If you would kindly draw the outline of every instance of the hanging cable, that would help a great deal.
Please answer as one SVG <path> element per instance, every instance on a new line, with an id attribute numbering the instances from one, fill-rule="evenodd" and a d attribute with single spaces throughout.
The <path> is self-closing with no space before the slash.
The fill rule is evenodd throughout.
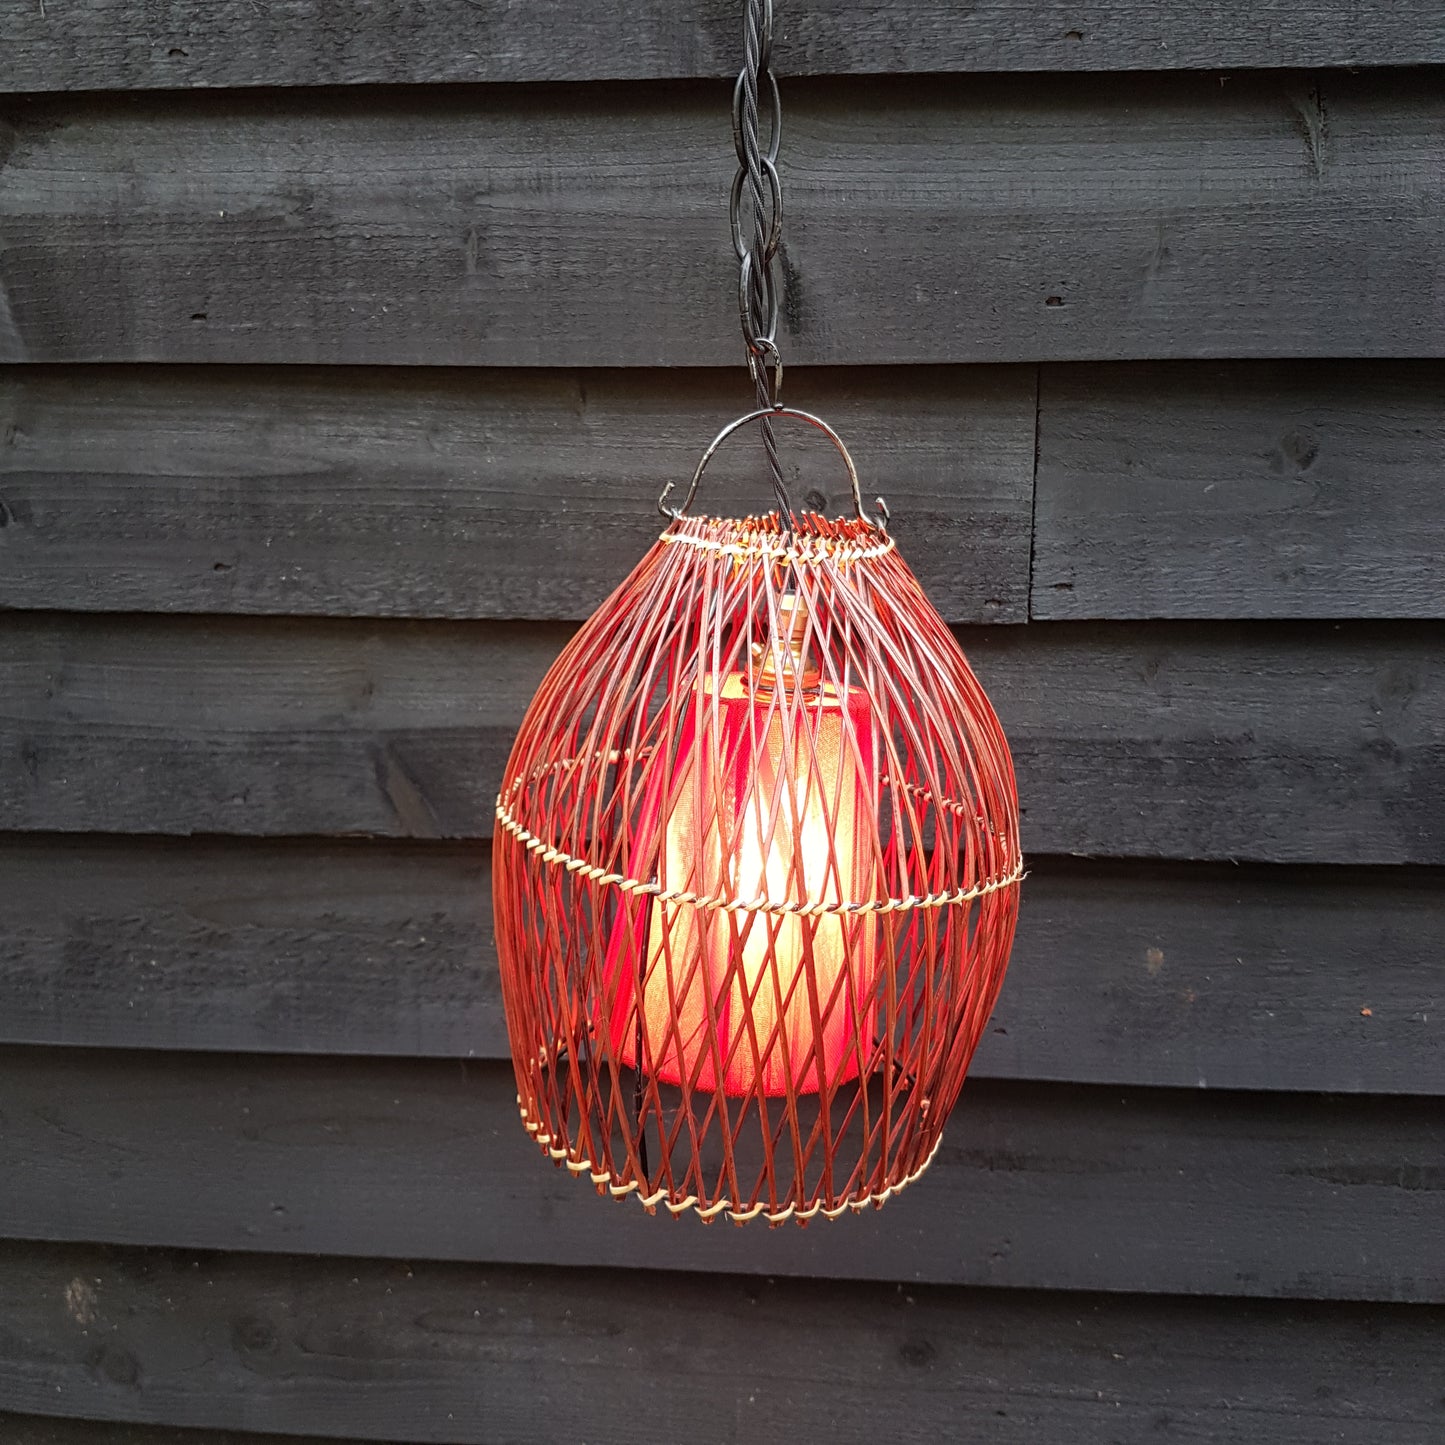
<path id="1" fill-rule="evenodd" d="M 777 81 L 771 67 L 773 20 L 772 0 L 744 0 L 744 64 L 734 88 L 733 135 L 739 164 L 731 191 L 729 212 L 733 244 L 739 263 L 739 311 L 749 370 L 754 383 L 759 409 L 773 410 L 780 404 L 782 365 L 776 338 L 781 290 L 774 264 L 781 236 L 782 198 L 777 162 L 781 135 L 781 107 Z M 792 514 L 770 416 L 760 420 L 772 486 L 786 530 L 792 531 Z M 760 138 L 760 99 L 764 95 L 770 108 L 766 150 Z M 745 200 L 749 223 L 743 218 Z"/>

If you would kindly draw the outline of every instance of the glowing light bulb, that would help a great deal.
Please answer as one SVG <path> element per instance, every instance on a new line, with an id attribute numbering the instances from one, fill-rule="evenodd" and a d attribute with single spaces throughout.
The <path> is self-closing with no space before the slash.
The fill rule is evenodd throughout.
<path id="1" fill-rule="evenodd" d="M 783 646 L 776 639 L 752 671 L 701 680 L 687 713 L 673 770 L 643 803 L 634 840 L 653 855 L 662 896 L 624 910 L 608 952 L 607 979 L 613 1047 L 624 1062 L 663 1082 L 738 1095 L 755 1090 L 768 1095 L 817 1092 L 821 1081 L 837 1084 L 869 1067 L 874 1044 L 877 914 L 845 912 L 843 906 L 873 899 L 879 867 L 873 811 L 878 767 L 871 708 L 863 691 L 823 681 L 805 660 L 806 613 L 788 596 L 778 606 Z"/>

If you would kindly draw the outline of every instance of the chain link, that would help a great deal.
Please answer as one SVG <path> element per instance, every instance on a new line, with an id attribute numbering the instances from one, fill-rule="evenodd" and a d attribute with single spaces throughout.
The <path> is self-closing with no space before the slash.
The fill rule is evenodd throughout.
<path id="1" fill-rule="evenodd" d="M 733 137 L 739 164 L 730 194 L 729 213 L 733 246 L 739 262 L 739 316 L 759 408 L 772 410 L 780 404 L 782 365 L 776 339 L 781 289 L 774 262 L 780 245 L 783 209 L 780 179 L 776 164 L 781 140 L 781 106 L 777 80 L 771 68 L 773 29 L 772 0 L 744 0 L 744 64 L 735 86 L 733 101 Z M 761 425 L 763 443 L 784 526 L 791 531 L 792 517 L 771 420 L 765 417 Z M 767 96 L 770 116 L 765 149 L 760 139 L 760 97 Z"/>

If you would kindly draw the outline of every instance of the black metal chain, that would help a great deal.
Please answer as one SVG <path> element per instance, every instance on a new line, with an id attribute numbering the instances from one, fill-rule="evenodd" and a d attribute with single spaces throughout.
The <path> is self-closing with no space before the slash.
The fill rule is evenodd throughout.
<path id="1" fill-rule="evenodd" d="M 733 244 L 739 263 L 739 317 L 760 410 L 780 406 L 782 366 L 776 338 L 781 286 L 774 265 L 781 237 L 782 199 L 777 160 L 781 136 L 781 107 L 777 80 L 771 68 L 773 20 L 772 0 L 744 0 L 744 65 L 734 88 L 733 135 L 739 164 L 730 195 L 730 219 Z M 771 419 L 761 420 L 762 439 L 784 527 L 791 531 L 792 516 Z M 760 141 L 760 95 L 768 98 L 770 118 L 766 150 Z M 752 224 L 744 222 L 744 201 Z"/>

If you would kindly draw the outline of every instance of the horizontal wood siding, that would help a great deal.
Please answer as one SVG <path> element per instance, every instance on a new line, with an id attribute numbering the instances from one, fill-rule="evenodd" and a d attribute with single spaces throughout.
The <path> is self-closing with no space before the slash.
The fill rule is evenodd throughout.
<path id="1" fill-rule="evenodd" d="M 963 644 L 1014 746 L 1030 870 L 1010 977 L 934 1166 L 879 1214 L 771 1231 L 651 1219 L 548 1166 L 517 1121 L 488 900 L 493 802 L 514 731 L 544 669 L 660 529 L 654 499 L 752 399 L 739 354 L 727 220 L 729 79 L 739 63 L 738 3 L 340 5 L 331 0 L 45 0 L 0 14 L 0 1434 L 2 1445 L 511 1445 L 520 1441 L 987 1440 L 992 1445 L 1438 1445 L 1445 1296 L 1445 886 L 1445 35 L 1436 1 L 989 0 L 787 0 L 776 16 L 784 111 L 783 396 L 837 425 L 905 555 Z M 838 514 L 849 501 L 839 458 L 802 429 L 781 432 L 787 482 L 800 505 Z M 766 505 L 757 438 L 740 436 L 710 471 L 698 508 L 732 514 Z"/>
<path id="2" fill-rule="evenodd" d="M 0 382 L 0 606 L 91 610 L 584 619 L 620 581 L 619 559 L 640 556 L 662 527 L 654 503 L 668 482 L 683 487 L 707 441 L 748 402 L 745 378 L 729 373 L 232 369 L 226 368 L 17 368 Z M 845 437 L 865 479 L 868 505 L 881 491 L 898 521 L 894 532 L 935 603 L 951 621 L 1023 621 L 1027 618 L 1036 412 L 1036 369 L 790 370 L 788 393 L 827 416 Z M 844 465 L 827 443 L 799 426 L 786 448 L 789 488 L 799 503 L 834 512 L 852 508 Z M 759 509 L 770 494 L 756 482 L 757 440 L 742 436 L 709 469 L 696 509 L 727 514 Z"/>
<path id="3" fill-rule="evenodd" d="M 119 0 L 87 0 L 63 8 L 15 7 L 0 21 L 0 46 L 8 52 L 0 89 L 21 91 L 191 87 L 682 78 L 731 76 L 738 69 L 738 8 L 727 0 L 701 0 L 685 7 L 663 0 L 616 8 L 573 1 L 521 8 L 491 0 L 436 0 L 416 10 L 359 10 L 320 0 L 292 0 L 258 9 L 242 0 L 170 0 L 147 8 L 143 25 Z M 1354 0 L 1278 0 L 1266 6 L 1235 0 L 1201 9 L 1182 0 L 1096 0 L 1085 9 L 1069 0 L 1006 0 L 967 9 L 936 0 L 891 0 L 888 4 L 813 0 L 777 6 L 775 63 L 783 75 L 930 71 L 1087 70 L 1418 64 L 1445 61 L 1445 38 L 1430 0 L 1399 0 L 1387 7 L 1361 6 Z"/>
<path id="4" fill-rule="evenodd" d="M 0 1201 L 0 1237 L 208 1248 L 622 1266 L 1069 1289 L 1419 1301 L 1445 1301 L 1445 1262 L 1437 1248 L 1445 1187 L 1445 1128 L 1438 1100 L 1106 1088 L 976 1081 L 967 1086 L 931 1169 L 882 1211 L 805 1229 L 708 1228 L 694 1219 L 649 1219 L 634 1199 L 598 1199 L 589 1184 L 548 1163 L 519 1126 L 511 1065 L 13 1049 L 0 1052 L 11 1181 Z"/>
<path id="5" fill-rule="evenodd" d="M 1434 1340 L 1445 1325 L 1441 1309 L 1079 1296 L 673 1276 L 169 1254 L 72 1249 L 0 1250 L 0 1291 L 15 1302 L 15 1329 L 0 1336 L 0 1388 L 31 1410 L 54 1410 L 58 1399 L 102 1419 L 141 1420 L 435 1443 L 582 1438 L 608 1445 L 693 1438 L 705 1422 L 711 1438 L 739 1444 L 764 1431 L 792 1439 L 897 1439 L 982 1438 L 999 1445 L 1107 1445 L 1154 1436 L 1256 1445 L 1266 1428 L 1270 1444 L 1435 1445 L 1441 1412 Z M 92 1445 L 93 1436 L 22 1434 L 23 1445 Z M 106 1445 L 193 1445 L 142 1433 L 103 1437 Z"/>
<path id="6" fill-rule="evenodd" d="M 0 110 L 6 154 L 0 213 L 7 240 L 0 262 L 0 360 L 595 366 L 706 365 L 736 361 L 735 276 L 723 201 L 734 163 L 726 140 L 726 86 L 587 87 L 25 100 Z M 784 337 L 789 362 L 851 363 L 1223 357 L 1445 355 L 1445 293 L 1427 281 L 1445 269 L 1445 93 L 1426 75 L 1399 74 L 1136 78 L 1124 87 L 1102 77 L 879 80 L 861 88 L 800 81 L 789 87 Z"/>
<path id="7" fill-rule="evenodd" d="M 87 1420 L 20 1413 L 0 1412 L 0 1433 L 9 1445 L 317 1445 L 323 1437 L 331 1445 L 357 1445 L 357 1436 L 342 1440 L 334 1435 L 303 1437 L 270 1433 L 259 1443 L 254 1433 L 208 1428 L 197 1429 L 103 1419 Z M 68 1395 L 73 1402 L 77 1392 L 59 1384 L 54 1392 L 63 1399 Z M 55 1406 L 53 1401 L 39 1401 L 43 1405 Z"/>
<path id="8" fill-rule="evenodd" d="M 11 836 L 0 843 L 0 994 L 0 1043 L 505 1059 L 507 1051 L 492 935 L 486 846 L 319 842 L 150 841 Z M 1445 955 L 1445 878 L 1432 871 L 1113 865 L 1034 859 L 1007 986 L 971 1071 L 974 1077 L 1263 1090 L 1445 1094 L 1445 1018 L 1438 1006 L 1439 959 Z"/>
<path id="9" fill-rule="evenodd" d="M 375 623 L 97 619 L 22 614 L 0 623 L 0 810 L 15 830 L 254 834 L 361 833 L 408 837 L 487 836 L 505 757 L 525 705 L 569 631 L 539 624 Z M 1350 863 L 1445 863 L 1445 639 L 1436 628 L 1363 624 L 1239 628 L 1129 625 L 973 629 L 961 637 L 1007 728 L 1019 772 L 1026 850 L 1108 856 Z"/>
<path id="10" fill-rule="evenodd" d="M 1044 368 L 1040 397 L 1032 616 L 1047 619 L 1142 617 L 1439 617 L 1445 614 L 1445 495 L 1439 462 L 1445 447 L 1445 373 L 1439 366 L 1296 365 Z"/>
<path id="11" fill-rule="evenodd" d="M 709 433 L 745 403 L 736 373 L 302 370 L 175 368 L 17 368 L 0 382 L 1 606 L 79 610 L 582 619 L 616 585 L 619 557 L 640 555 L 659 527 L 651 504 L 668 482 L 682 484 Z M 1293 363 L 1152 367 L 1048 366 L 1038 395 L 1034 368 L 833 368 L 790 371 L 789 393 L 832 419 L 852 447 L 868 494 L 889 498 L 898 542 L 944 616 L 958 622 L 1137 617 L 1445 617 L 1445 493 L 1436 476 L 1445 436 L 1445 373 L 1438 364 Z M 826 443 L 786 448 L 792 495 L 832 510 L 848 507 L 845 473 Z M 711 469 L 698 506 L 726 513 L 760 505 L 754 447 L 741 438 Z"/>

